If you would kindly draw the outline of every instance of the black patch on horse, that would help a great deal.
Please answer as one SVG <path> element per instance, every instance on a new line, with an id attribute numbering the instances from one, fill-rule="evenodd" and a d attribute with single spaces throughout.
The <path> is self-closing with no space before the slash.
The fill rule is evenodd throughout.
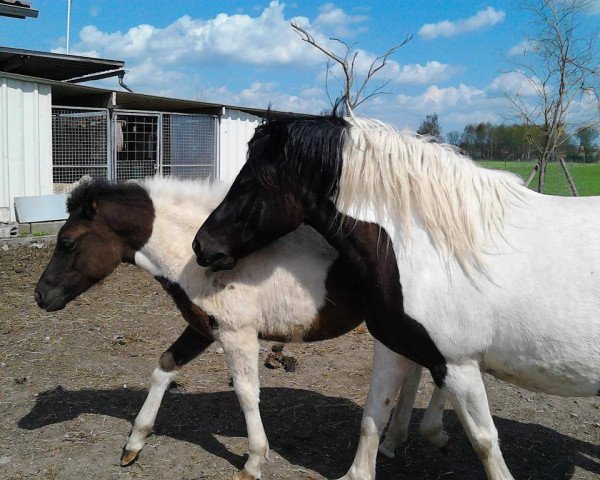
<path id="1" fill-rule="evenodd" d="M 173 298 L 174 302 L 184 318 L 188 323 L 196 332 L 204 337 L 211 339 L 213 338 L 213 332 L 217 327 L 217 322 L 215 318 L 209 315 L 191 301 L 188 295 L 178 283 L 170 280 L 163 276 L 155 276 L 155 278 L 169 295 Z"/>
<path id="2" fill-rule="evenodd" d="M 353 267 L 353 272 L 361 280 L 364 291 L 364 304 L 365 320 L 371 334 L 379 341 L 392 350 L 429 369 L 437 386 L 442 387 L 447 371 L 446 361 L 422 324 L 405 313 L 403 306 L 403 298 L 402 287 L 395 254 L 388 235 L 384 228 L 372 223 L 359 221 L 340 215 L 331 201 L 327 206 L 311 213 L 310 224 L 328 240 Z"/>

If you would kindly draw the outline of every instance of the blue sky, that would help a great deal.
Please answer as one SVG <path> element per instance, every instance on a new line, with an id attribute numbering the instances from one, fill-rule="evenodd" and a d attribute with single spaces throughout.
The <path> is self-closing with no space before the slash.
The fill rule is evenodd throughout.
<path id="1" fill-rule="evenodd" d="M 390 93 L 364 105 L 360 113 L 380 118 L 401 127 L 415 129 L 427 113 L 438 113 L 443 131 L 461 130 L 467 122 L 484 121 L 502 122 L 507 113 L 502 91 L 518 88 L 522 80 L 509 73 L 509 61 L 527 38 L 529 19 L 514 0 L 464 1 L 337 1 L 244 2 L 240 1 L 73 0 L 71 31 L 71 53 L 125 60 L 127 72 L 126 81 L 135 91 L 162 95 L 261 107 L 272 104 L 275 109 L 318 113 L 330 105 L 324 90 L 325 61 L 323 55 L 300 41 L 287 25 L 293 18 L 324 42 L 333 35 L 356 44 L 362 53 L 361 65 L 366 66 L 373 55 L 381 53 L 411 33 L 414 39 L 395 54 L 384 78 L 392 80 L 387 89 Z M 33 7 L 40 10 L 39 19 L 19 21 L 0 17 L 0 45 L 64 53 L 66 29 L 66 0 L 33 0 Z M 589 26 L 600 23 L 600 0 L 582 21 Z M 103 84 L 118 88 L 116 81 L 107 79 Z"/>

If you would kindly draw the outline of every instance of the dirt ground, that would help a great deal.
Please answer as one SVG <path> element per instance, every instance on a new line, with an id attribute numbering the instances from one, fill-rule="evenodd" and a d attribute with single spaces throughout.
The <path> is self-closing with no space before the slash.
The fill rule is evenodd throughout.
<path id="1" fill-rule="evenodd" d="M 221 355 L 215 346 L 181 371 L 179 390 L 166 394 L 154 431 L 136 464 L 125 469 L 119 466 L 120 455 L 132 422 L 145 397 L 150 376 L 160 354 L 183 330 L 184 322 L 158 284 L 150 276 L 132 266 L 122 266 L 100 286 L 91 290 L 59 312 L 45 314 L 33 301 L 33 287 L 51 255 L 51 248 L 37 249 L 16 246 L 0 253 L 0 479 L 167 479 L 171 480 L 228 479 L 243 465 L 246 448 L 245 425 Z M 361 412 L 368 386 L 372 349 L 371 336 L 359 330 L 339 339 L 315 344 L 287 345 L 283 353 L 297 357 L 298 369 L 293 373 L 261 367 L 261 409 L 274 461 L 264 467 L 263 479 L 332 479 L 343 475 L 352 461 L 358 437 Z M 506 462 L 517 480 L 600 479 L 600 398 L 568 399 L 532 393 L 488 377 L 487 387 Z M 432 389 L 428 375 L 421 385 L 408 443 L 398 450 L 395 460 L 378 465 L 378 479 L 485 479 L 483 470 L 449 406 L 444 420 L 452 437 L 448 453 L 443 453 L 419 438 L 415 430 Z M 264 342 L 261 354 L 263 362 L 271 345 Z"/>

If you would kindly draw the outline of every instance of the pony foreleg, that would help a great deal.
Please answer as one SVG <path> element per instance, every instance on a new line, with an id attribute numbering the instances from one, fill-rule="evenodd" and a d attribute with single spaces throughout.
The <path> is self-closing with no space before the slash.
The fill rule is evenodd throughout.
<path id="1" fill-rule="evenodd" d="M 220 338 L 226 357 L 227 363 L 233 378 L 234 388 L 244 415 L 247 429 L 249 445 L 249 456 L 243 470 L 239 471 L 234 477 L 235 480 L 255 480 L 261 478 L 261 468 L 263 463 L 268 457 L 269 447 L 259 410 L 259 389 L 258 366 L 259 344 L 256 330 L 248 329 L 232 332 L 223 332 Z"/>
<path id="2" fill-rule="evenodd" d="M 157 414 L 165 392 L 177 375 L 179 367 L 187 363 L 204 351 L 213 341 L 199 334 L 188 326 L 180 336 L 161 356 L 159 360 L 159 365 L 154 371 L 151 378 L 151 386 L 146 399 L 135 420 L 134 425 L 123 451 L 120 462 L 121 466 L 128 466 L 136 461 L 145 443 L 146 438 L 153 428 Z"/>
<path id="3" fill-rule="evenodd" d="M 445 405 L 447 400 L 446 393 L 441 389 L 435 387 L 427 409 L 420 424 L 419 433 L 431 443 L 439 448 L 443 447 L 447 444 L 449 437 L 443 428 L 443 416 Z"/>
<path id="4" fill-rule="evenodd" d="M 380 437 L 383 429 L 389 417 L 393 402 L 403 381 L 410 370 L 412 362 L 390 350 L 378 341 L 375 342 L 373 369 L 367 402 L 363 414 L 361 425 L 361 435 L 356 455 L 350 470 L 341 480 L 371 480 L 375 479 L 376 460 Z"/>
<path id="5" fill-rule="evenodd" d="M 479 366 L 476 362 L 466 364 L 456 365 L 448 365 L 447 375 L 444 381 L 444 388 L 448 393 L 448 397 L 461 421 L 473 447 L 479 456 L 485 468 L 489 480 L 514 480 L 505 463 L 499 447 L 498 436 L 489 408 L 485 389 Z"/>
<path id="6" fill-rule="evenodd" d="M 379 447 L 381 453 L 389 458 L 394 458 L 396 448 L 398 443 L 404 443 L 407 439 L 410 420 L 422 372 L 422 367 L 411 362 L 412 364 L 401 387 L 399 395 L 387 430 L 385 434 L 385 438 Z"/>

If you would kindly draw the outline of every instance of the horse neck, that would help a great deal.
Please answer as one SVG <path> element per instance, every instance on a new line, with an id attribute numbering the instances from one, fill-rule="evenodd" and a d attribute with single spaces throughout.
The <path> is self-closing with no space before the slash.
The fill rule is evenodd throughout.
<path id="1" fill-rule="evenodd" d="M 152 233 L 146 245 L 141 249 L 140 253 L 149 264 L 138 261 L 136 256 L 136 262 L 154 275 L 159 275 L 171 278 L 178 275 L 190 264 L 197 266 L 191 245 L 198 228 L 202 225 L 210 213 L 211 207 L 206 200 L 207 196 L 202 194 L 194 195 L 194 191 L 190 191 L 184 200 L 180 192 L 176 188 L 170 189 L 150 189 L 150 196 L 154 209 L 154 217 L 152 227 Z M 178 185 L 173 181 L 174 186 Z"/>

